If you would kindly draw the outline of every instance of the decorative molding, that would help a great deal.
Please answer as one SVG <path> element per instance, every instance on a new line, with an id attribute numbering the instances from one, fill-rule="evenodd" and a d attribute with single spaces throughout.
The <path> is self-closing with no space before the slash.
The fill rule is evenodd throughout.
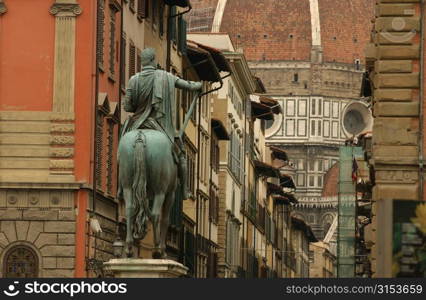
<path id="1" fill-rule="evenodd" d="M 50 11 L 50 13 L 55 16 L 58 17 L 75 17 L 81 14 L 82 10 L 79 4 L 77 3 L 70 3 L 56 2 L 51 6 Z"/>
<path id="2" fill-rule="evenodd" d="M 3 0 L 0 0 L 0 16 L 5 13 L 7 12 L 7 8 L 6 5 Z"/>
<path id="3" fill-rule="evenodd" d="M 54 145 L 72 145 L 75 143 L 75 139 L 74 136 L 70 135 L 55 135 L 51 137 L 51 144 Z"/>
<path id="4" fill-rule="evenodd" d="M 30 208 L 74 208 L 74 194 L 73 190 L 65 191 L 62 189 L 53 189 L 51 190 L 43 188 L 41 189 L 21 189 L 12 189 L 0 190 L 0 208 L 17 208 L 21 209 Z"/>

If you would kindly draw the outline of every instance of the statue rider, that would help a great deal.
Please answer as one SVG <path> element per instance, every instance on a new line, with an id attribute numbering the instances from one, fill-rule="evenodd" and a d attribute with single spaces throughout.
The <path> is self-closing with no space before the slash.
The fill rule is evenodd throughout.
<path id="1" fill-rule="evenodd" d="M 193 82 L 184 80 L 166 71 L 157 69 L 155 50 L 151 48 L 147 48 L 142 51 L 141 57 L 142 63 L 142 71 L 131 77 L 129 81 L 124 102 L 124 110 L 134 114 L 126 120 L 121 131 L 121 136 L 130 130 L 141 129 L 152 129 L 160 131 L 166 134 L 169 138 L 174 149 L 173 154 L 178 167 L 178 174 L 182 190 L 181 191 L 183 199 L 187 199 L 188 195 L 186 178 L 187 176 L 187 166 L 186 153 L 182 141 L 176 136 L 175 119 L 176 114 L 175 97 L 175 87 L 192 91 L 201 90 L 202 86 L 201 82 Z"/>

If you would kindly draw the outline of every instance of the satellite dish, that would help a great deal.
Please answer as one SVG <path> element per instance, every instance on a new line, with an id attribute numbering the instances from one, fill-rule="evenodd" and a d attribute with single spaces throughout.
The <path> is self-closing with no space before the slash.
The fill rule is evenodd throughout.
<path id="1" fill-rule="evenodd" d="M 342 120 L 343 129 L 347 137 L 351 137 L 356 136 L 361 133 L 367 131 L 371 131 L 373 124 L 373 119 L 371 111 L 365 103 L 359 101 L 355 101 L 348 104 L 344 110 Z"/>

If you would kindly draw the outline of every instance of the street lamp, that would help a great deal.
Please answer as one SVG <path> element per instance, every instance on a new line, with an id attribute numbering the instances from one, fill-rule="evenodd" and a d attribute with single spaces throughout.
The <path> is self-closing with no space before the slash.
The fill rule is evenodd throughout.
<path id="1" fill-rule="evenodd" d="M 124 248 L 124 244 L 120 237 L 117 237 L 117 238 L 114 242 L 112 246 L 113 248 L 113 253 L 116 258 L 118 258 L 122 257 L 123 250 Z"/>

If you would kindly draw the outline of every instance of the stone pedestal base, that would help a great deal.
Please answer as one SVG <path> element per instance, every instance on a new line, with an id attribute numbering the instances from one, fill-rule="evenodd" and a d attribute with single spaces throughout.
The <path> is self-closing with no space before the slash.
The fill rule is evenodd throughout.
<path id="1" fill-rule="evenodd" d="M 159 259 L 146 259 L 126 258 L 121 259 L 112 259 L 104 264 L 105 268 L 112 271 L 112 272 L 116 278 L 176 278 L 184 276 L 187 274 L 188 268 L 181 264 L 173 260 Z"/>

